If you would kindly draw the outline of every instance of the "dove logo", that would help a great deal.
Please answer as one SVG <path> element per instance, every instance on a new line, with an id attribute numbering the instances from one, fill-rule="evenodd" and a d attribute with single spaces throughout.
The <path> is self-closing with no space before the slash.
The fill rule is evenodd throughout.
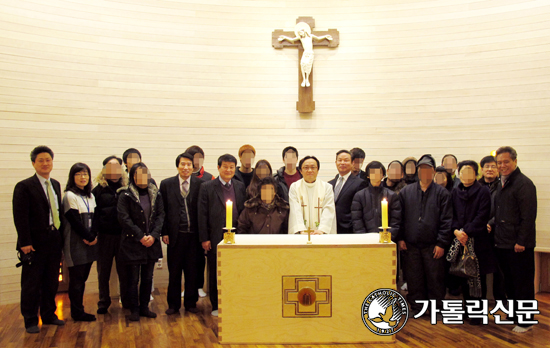
<path id="1" fill-rule="evenodd" d="M 384 336 L 390 336 L 395 334 L 403 328 L 408 319 L 408 305 L 404 297 L 398 291 L 391 289 L 379 289 L 370 293 L 365 299 L 362 304 L 362 321 L 369 330 L 377 335 Z"/>

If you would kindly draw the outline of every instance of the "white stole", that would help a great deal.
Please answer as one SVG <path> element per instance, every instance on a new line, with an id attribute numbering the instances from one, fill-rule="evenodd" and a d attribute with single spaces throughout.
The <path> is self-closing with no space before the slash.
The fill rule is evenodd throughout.
<path id="1" fill-rule="evenodd" d="M 310 184 L 301 179 L 291 185 L 289 192 L 289 198 L 290 208 L 288 233 L 293 234 L 307 230 L 308 226 L 312 230 L 319 230 L 325 233 L 336 233 L 336 223 L 335 208 L 332 187 L 328 184 L 320 180 Z M 308 194 L 307 186 L 312 191 L 311 200 Z M 314 207 L 321 206 L 320 210 Z"/>

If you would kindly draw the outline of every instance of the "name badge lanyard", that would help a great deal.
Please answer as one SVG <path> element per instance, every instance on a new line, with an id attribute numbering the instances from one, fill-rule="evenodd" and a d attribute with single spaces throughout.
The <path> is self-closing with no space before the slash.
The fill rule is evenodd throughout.
<path id="1" fill-rule="evenodd" d="M 91 222 L 92 222 L 89 215 L 90 211 L 90 207 L 89 205 L 88 198 L 87 196 L 85 201 L 83 196 L 80 196 L 83 202 L 87 209 L 88 214 L 87 217 L 87 227 L 90 228 L 91 226 Z"/>

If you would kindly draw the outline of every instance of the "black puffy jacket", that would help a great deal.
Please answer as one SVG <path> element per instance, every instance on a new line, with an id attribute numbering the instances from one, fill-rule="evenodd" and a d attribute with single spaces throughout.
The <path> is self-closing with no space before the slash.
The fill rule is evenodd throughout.
<path id="1" fill-rule="evenodd" d="M 94 220 L 92 226 L 92 230 L 97 234 L 99 233 L 113 235 L 120 235 L 122 230 L 118 220 L 118 213 L 117 209 L 118 199 L 118 195 L 117 190 L 121 188 L 121 184 L 116 184 L 110 183 L 103 179 L 92 191 L 93 196 L 94 195 L 96 203 L 96 208 L 94 214 Z M 120 180 L 122 183 L 122 178 Z"/>
<path id="2" fill-rule="evenodd" d="M 397 194 L 385 187 L 376 187 L 371 186 L 359 191 L 355 194 L 351 208 L 351 213 L 353 224 L 353 229 L 354 233 L 380 232 L 381 220 L 381 205 L 382 199 L 386 199 L 388 203 L 388 223 L 394 242 L 397 235 L 401 221 L 401 205 Z"/>

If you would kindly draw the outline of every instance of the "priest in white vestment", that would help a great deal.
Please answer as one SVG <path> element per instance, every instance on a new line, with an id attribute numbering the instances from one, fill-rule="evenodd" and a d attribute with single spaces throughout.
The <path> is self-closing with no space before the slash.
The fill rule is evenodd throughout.
<path id="1" fill-rule="evenodd" d="M 337 234 L 337 225 L 333 190 L 331 185 L 321 180 L 317 180 L 317 177 L 320 165 L 318 159 L 312 156 L 306 156 L 301 160 L 299 165 L 303 178 L 290 186 L 289 195 L 290 211 L 288 234 L 306 233 L 308 228 L 314 231 L 310 234 Z"/>

